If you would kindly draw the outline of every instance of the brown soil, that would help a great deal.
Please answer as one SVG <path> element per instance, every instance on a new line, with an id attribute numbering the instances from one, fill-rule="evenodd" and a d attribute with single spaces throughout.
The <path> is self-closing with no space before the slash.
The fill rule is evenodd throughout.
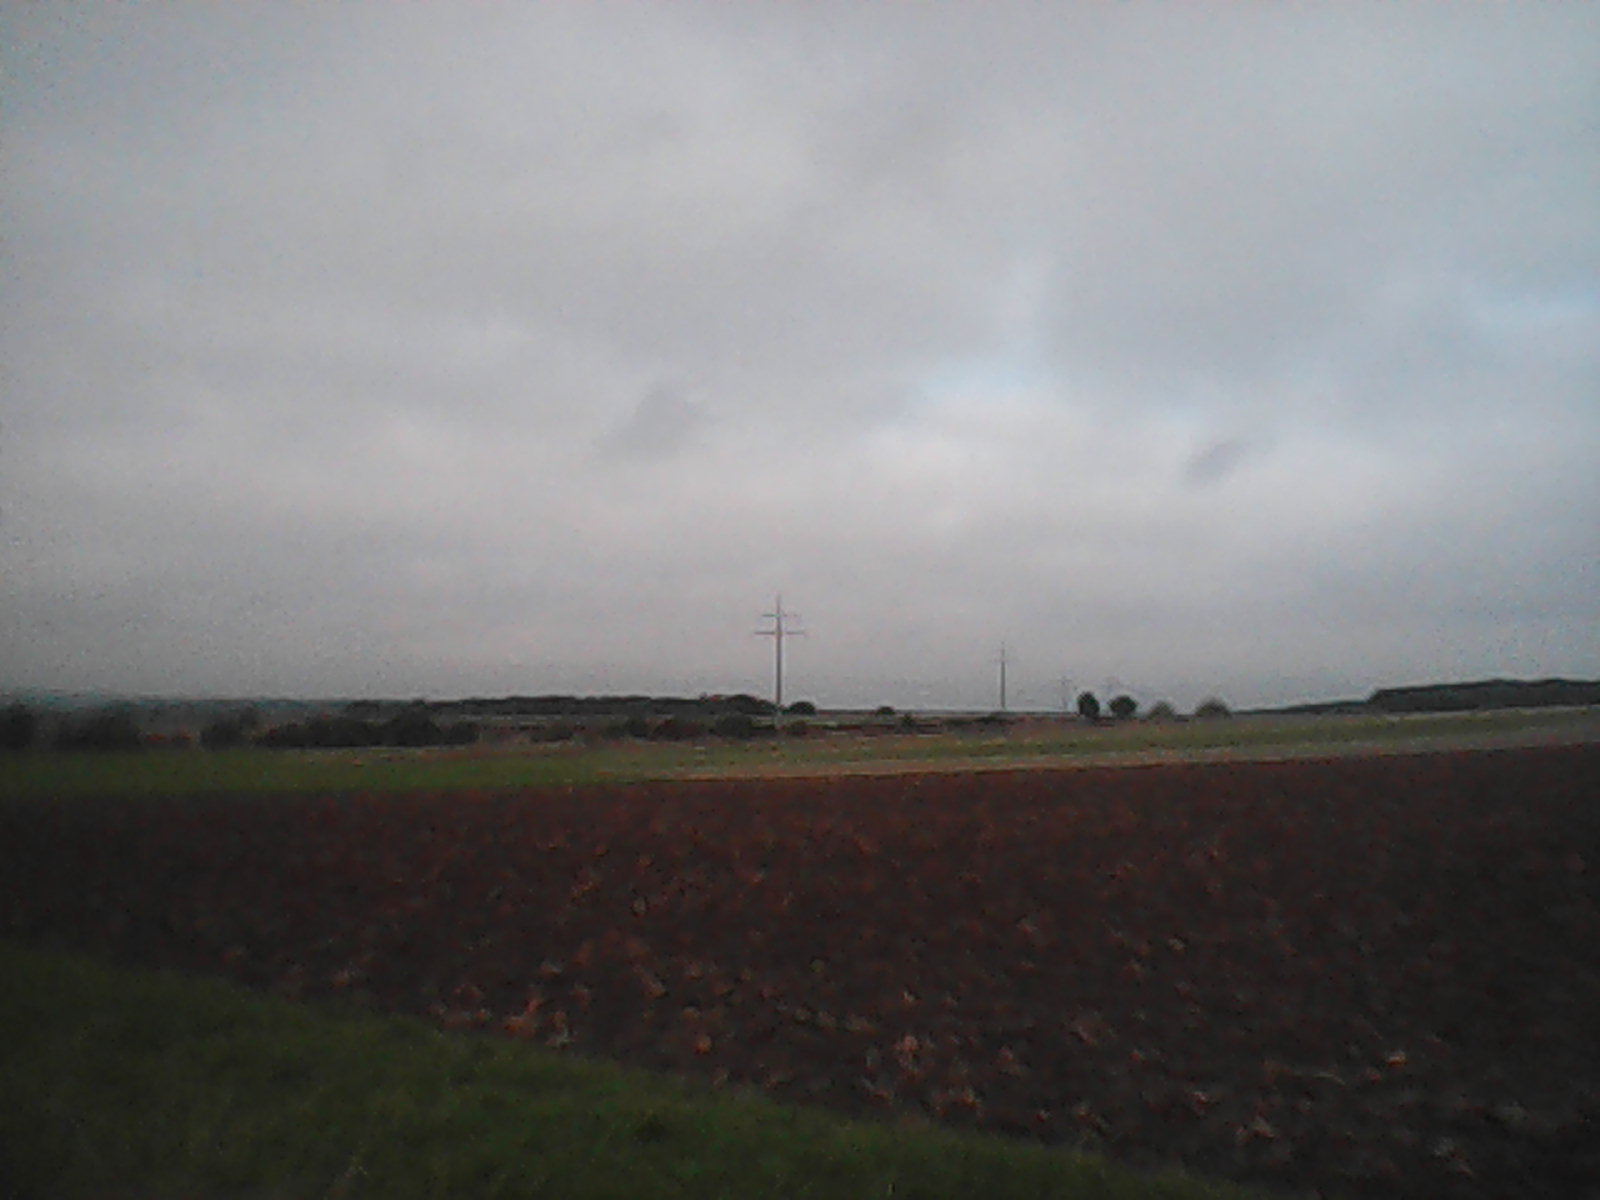
<path id="1" fill-rule="evenodd" d="M 10 864 L 0 880 L 0 928 L 18 937 L 74 942 L 124 961 L 216 972 L 290 996 L 351 995 L 378 1009 L 426 1013 L 450 1028 L 480 1029 L 860 1113 L 927 1118 L 1285 1189 L 1377 1197 L 1580 1197 L 1600 1194 L 1600 747 L 1585 745 L 1416 755 L 1343 753 L 1313 759 L 1028 769 L 886 774 L 571 788 L 515 795 L 333 796 L 11 805 L 0 816 Z"/>

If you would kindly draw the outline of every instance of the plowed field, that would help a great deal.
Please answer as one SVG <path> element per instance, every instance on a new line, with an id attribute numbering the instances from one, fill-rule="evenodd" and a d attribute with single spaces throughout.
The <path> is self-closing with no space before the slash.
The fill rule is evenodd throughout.
<path id="1" fill-rule="evenodd" d="M 1323 760 L 619 785 L 517 793 L 304 796 L 10 804 L 0 811 L 0 928 L 23 939 L 63 941 L 128 961 L 219 973 L 294 996 L 347 995 L 378 1008 L 430 1014 L 442 1023 L 762 1088 L 793 1100 L 856 1111 L 903 1112 L 1264 1184 L 1371 1196 L 1534 1197 L 1600 1195 L 1600 748 L 1582 746 Z"/>

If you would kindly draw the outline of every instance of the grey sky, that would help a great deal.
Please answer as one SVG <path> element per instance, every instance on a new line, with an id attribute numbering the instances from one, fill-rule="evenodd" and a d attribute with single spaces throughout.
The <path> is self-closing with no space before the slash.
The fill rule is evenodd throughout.
<path id="1" fill-rule="evenodd" d="M 1359 694 L 1382 684 L 1501 674 L 1600 676 L 1600 15 L 1596 5 L 1007 5 L 9 5 L 0 14 L 4 392 L 0 396 L 0 686 L 209 694 L 382 695 L 765 690 L 771 643 L 751 635 L 779 589 L 811 633 L 790 648 L 791 694 L 834 704 L 991 705 L 1002 639 L 1015 705 L 1057 704 L 1062 680 L 1190 705 L 1212 691 L 1242 705 Z"/>

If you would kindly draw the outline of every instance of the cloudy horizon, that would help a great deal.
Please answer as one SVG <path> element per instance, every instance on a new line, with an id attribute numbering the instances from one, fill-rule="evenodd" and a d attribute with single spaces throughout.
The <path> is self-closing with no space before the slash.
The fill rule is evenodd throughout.
<path id="1" fill-rule="evenodd" d="M 786 695 L 831 706 L 992 707 L 1003 643 L 1013 708 L 1058 707 L 1065 690 L 1113 688 L 1187 708 L 1213 693 L 1242 708 L 1365 695 L 1378 686 L 1485 677 L 1600 677 L 1600 11 L 1592 5 L 811 5 L 24 5 L 0 14 L 4 397 L 0 401 L 0 688 L 166 695 L 390 696 L 768 692 L 773 644 L 758 634 L 778 592 L 809 635 L 788 643 Z"/>

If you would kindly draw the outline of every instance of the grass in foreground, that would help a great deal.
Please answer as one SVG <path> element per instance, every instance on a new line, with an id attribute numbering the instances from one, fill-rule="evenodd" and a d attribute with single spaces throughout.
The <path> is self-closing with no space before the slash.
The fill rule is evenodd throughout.
<path id="1" fill-rule="evenodd" d="M 507 748 L 317 751 L 242 749 L 221 751 L 161 750 L 113 753 L 39 752 L 0 754 L 0 799 L 330 791 L 480 790 L 852 767 L 891 764 L 950 770 L 993 762 L 1077 762 L 1147 753 L 1186 755 L 1332 751 L 1343 747 L 1394 746 L 1586 730 L 1591 737 L 1600 721 L 1600 711 L 1590 708 L 1399 716 L 1252 717 L 1170 724 L 1137 722 L 1096 726 L 1045 723 L 1019 726 L 1005 732 L 948 732 L 932 735 L 823 735 L 701 744 L 640 742 Z"/>
<path id="2" fill-rule="evenodd" d="M 244 1200 L 380 1197 L 742 1197 L 1052 1197 L 1067 1200 L 1124 1197 L 1237 1200 L 1248 1194 L 1230 1186 L 1123 1172 L 1087 1157 L 937 1129 L 862 1123 L 780 1106 L 756 1096 L 726 1094 L 490 1038 L 443 1034 L 417 1021 L 291 1005 L 215 981 L 115 970 L 85 958 L 0 943 L 0 1021 L 9 1032 L 0 1049 L 0 1194 L 22 1198 L 199 1197 Z"/>

